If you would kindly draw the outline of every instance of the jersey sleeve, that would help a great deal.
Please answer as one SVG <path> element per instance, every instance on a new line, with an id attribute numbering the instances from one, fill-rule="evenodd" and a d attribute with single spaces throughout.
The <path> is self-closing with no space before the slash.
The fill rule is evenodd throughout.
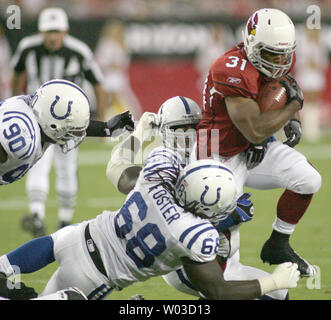
<path id="1" fill-rule="evenodd" d="M 258 82 L 259 74 L 257 70 L 245 59 L 235 55 L 231 56 L 226 55 L 217 60 L 213 65 L 210 72 L 215 90 L 221 94 L 225 97 L 231 96 L 236 97 L 244 97 L 256 99 L 258 92 Z"/>
<path id="2" fill-rule="evenodd" d="M 205 222 L 201 222 L 189 227 L 183 231 L 179 237 L 179 241 L 184 249 L 184 255 L 190 259 L 194 261 L 202 263 L 212 261 L 216 258 L 219 246 L 219 234 L 211 223 L 206 220 Z"/>
<path id="3" fill-rule="evenodd" d="M 1 123 L 0 138 L 1 144 L 10 158 L 21 160 L 29 159 L 34 153 L 37 147 L 37 132 L 38 128 L 36 128 L 32 120 L 29 115 L 23 112 L 17 111 L 8 111 L 1 114 Z"/>

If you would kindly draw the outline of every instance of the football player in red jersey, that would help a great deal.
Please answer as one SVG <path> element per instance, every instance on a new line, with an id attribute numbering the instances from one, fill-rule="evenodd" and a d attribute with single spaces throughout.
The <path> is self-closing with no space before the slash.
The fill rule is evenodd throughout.
<path id="1" fill-rule="evenodd" d="M 315 274 L 315 268 L 292 249 L 288 239 L 308 207 L 314 194 L 318 191 L 321 185 L 321 177 L 304 156 L 293 148 L 301 139 L 301 129 L 298 111 L 303 107 L 303 94 L 295 80 L 288 74 L 295 62 L 295 28 L 290 18 L 278 9 L 262 9 L 255 12 L 249 19 L 243 33 L 244 41 L 219 57 L 211 66 L 204 90 L 204 102 L 201 121 L 198 127 L 198 158 L 212 157 L 226 163 L 235 174 L 238 185 L 238 195 L 242 194 L 244 186 L 263 190 L 279 188 L 285 189 L 277 204 L 277 215 L 273 224 L 273 232 L 262 248 L 261 259 L 272 264 L 278 264 L 287 261 L 298 263 L 301 276 L 311 276 Z M 282 81 L 287 93 L 287 103 L 283 109 L 266 111 L 262 113 L 256 101 L 261 86 L 269 79 L 275 79 L 287 76 L 288 82 Z M 283 127 L 288 140 L 283 143 L 275 140 L 272 135 Z"/>

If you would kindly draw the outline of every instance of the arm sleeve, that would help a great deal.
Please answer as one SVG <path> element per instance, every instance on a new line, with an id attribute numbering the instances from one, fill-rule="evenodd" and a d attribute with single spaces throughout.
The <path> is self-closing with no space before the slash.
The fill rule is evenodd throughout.
<path id="1" fill-rule="evenodd" d="M 96 120 L 90 120 L 90 123 L 86 131 L 86 135 L 89 137 L 110 137 L 112 132 L 107 128 L 107 123 L 105 122 L 100 121 Z"/>
<path id="2" fill-rule="evenodd" d="M 153 113 L 145 112 L 140 119 L 138 124 L 133 132 L 113 149 L 107 167 L 106 174 L 109 181 L 117 188 L 122 174 L 126 169 L 137 166 L 141 167 L 146 155 L 153 149 L 160 146 L 161 142 L 156 138 L 157 132 L 153 130 L 152 123 L 150 117 L 151 115 L 153 119 Z M 152 139 L 154 135 L 156 139 Z"/>

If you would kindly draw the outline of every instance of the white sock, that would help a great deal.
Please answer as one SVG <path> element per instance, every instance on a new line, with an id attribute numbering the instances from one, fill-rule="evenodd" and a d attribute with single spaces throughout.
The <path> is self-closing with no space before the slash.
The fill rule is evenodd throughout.
<path id="1" fill-rule="evenodd" d="M 1 257 L 0 255 L 0 272 L 1 272 L 5 273 L 7 277 L 11 276 L 15 274 L 15 269 L 10 263 L 6 255 L 2 255 Z"/>
<path id="2" fill-rule="evenodd" d="M 45 217 L 45 204 L 44 202 L 34 201 L 29 203 L 29 210 L 31 214 L 35 214 L 35 212 L 40 219 L 44 219 Z"/>
<path id="3" fill-rule="evenodd" d="M 60 208 L 59 210 L 58 217 L 59 221 L 70 222 L 72 221 L 73 213 L 74 213 L 74 209 L 72 208 Z"/>
<path id="4" fill-rule="evenodd" d="M 296 226 L 295 224 L 290 224 L 283 221 L 277 217 L 276 217 L 274 222 L 272 226 L 274 230 L 279 232 L 285 234 L 291 235 L 294 231 Z"/>

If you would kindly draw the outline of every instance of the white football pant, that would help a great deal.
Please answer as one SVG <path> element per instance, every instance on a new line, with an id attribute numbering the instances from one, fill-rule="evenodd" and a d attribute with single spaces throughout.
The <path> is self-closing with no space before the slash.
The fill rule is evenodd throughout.
<path id="1" fill-rule="evenodd" d="M 84 232 L 88 221 L 81 222 L 83 223 L 68 226 L 57 231 L 51 235 L 54 242 L 54 256 L 59 265 L 59 266 L 48 282 L 41 296 L 48 295 L 67 288 L 70 287 L 77 287 L 90 299 L 103 299 L 113 290 L 108 285 L 108 280 L 95 266 L 87 250 Z"/>

